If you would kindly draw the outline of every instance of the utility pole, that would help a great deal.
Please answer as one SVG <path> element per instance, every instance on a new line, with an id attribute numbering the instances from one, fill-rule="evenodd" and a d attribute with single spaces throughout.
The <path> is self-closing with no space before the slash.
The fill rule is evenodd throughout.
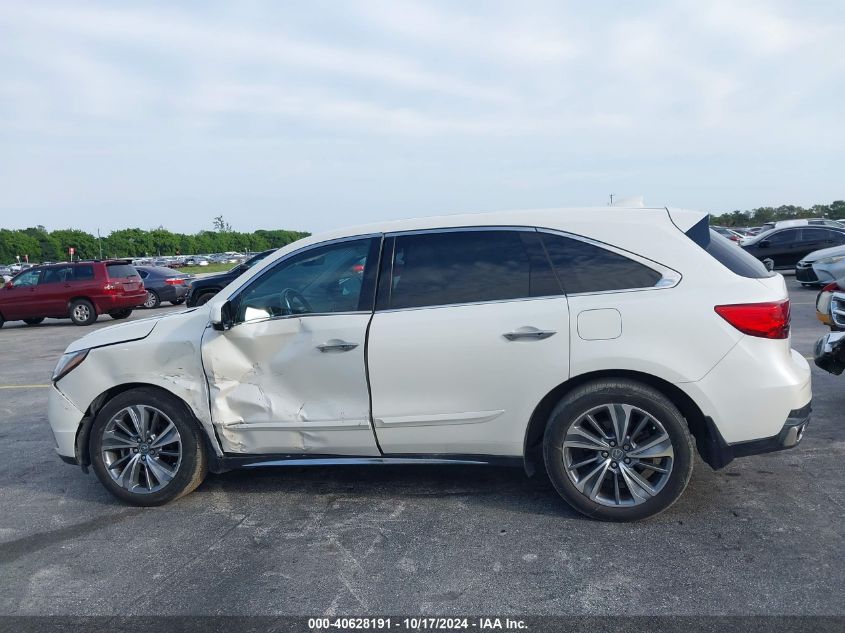
<path id="1" fill-rule="evenodd" d="M 99 259 L 102 260 L 103 258 L 102 244 L 101 239 L 99 226 L 97 229 L 97 233 L 99 249 Z"/>
<path id="2" fill-rule="evenodd" d="M 610 206 L 612 206 L 613 202 L 613 200 L 614 194 L 610 194 Z"/>

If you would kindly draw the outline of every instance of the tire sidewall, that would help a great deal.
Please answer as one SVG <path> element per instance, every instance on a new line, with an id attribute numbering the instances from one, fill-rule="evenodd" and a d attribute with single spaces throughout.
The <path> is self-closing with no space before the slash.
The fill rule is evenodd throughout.
<path id="1" fill-rule="evenodd" d="M 69 311 L 71 321 L 77 325 L 83 326 L 93 324 L 97 319 L 97 313 L 93 303 L 85 299 L 77 299 L 71 303 Z M 89 318 L 83 322 L 75 319 L 73 315 L 75 307 L 80 304 L 84 304 L 88 306 L 89 310 Z"/>
<path id="2" fill-rule="evenodd" d="M 116 396 L 103 407 L 97 415 L 91 429 L 89 441 L 89 450 L 91 465 L 102 484 L 115 496 L 134 505 L 143 506 L 155 506 L 164 504 L 188 492 L 196 474 L 197 468 L 205 469 L 205 458 L 204 449 L 197 425 L 191 420 L 184 406 L 173 398 L 154 390 L 141 388 L 132 390 Z M 108 473 L 100 451 L 103 431 L 112 416 L 125 407 L 139 404 L 155 407 L 167 415 L 176 426 L 180 434 L 182 445 L 182 458 L 176 475 L 169 484 L 159 491 L 147 494 L 134 493 L 123 488 L 113 480 Z"/>
<path id="3" fill-rule="evenodd" d="M 692 443 L 685 421 L 675 406 L 659 393 L 636 383 L 624 386 L 609 386 L 600 389 L 578 393 L 564 399 L 552 412 L 544 436 L 544 457 L 548 474 L 555 488 L 564 499 L 578 511 L 590 517 L 610 521 L 636 521 L 658 514 L 673 504 L 684 490 L 689 480 L 693 464 Z M 591 501 L 577 489 L 568 476 L 563 462 L 562 443 L 570 426 L 582 415 L 591 409 L 609 403 L 629 404 L 644 410 L 660 422 L 671 439 L 674 453 L 673 469 L 669 480 L 658 495 L 639 505 L 619 508 L 607 506 Z"/>

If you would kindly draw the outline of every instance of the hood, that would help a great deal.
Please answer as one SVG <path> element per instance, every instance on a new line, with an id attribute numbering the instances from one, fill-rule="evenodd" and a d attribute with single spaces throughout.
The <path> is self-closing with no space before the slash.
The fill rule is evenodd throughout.
<path id="1" fill-rule="evenodd" d="M 836 246 L 815 251 L 803 257 L 801 261 L 806 262 L 814 262 L 829 257 L 845 255 L 845 246 Z"/>
<path id="2" fill-rule="evenodd" d="M 86 335 L 70 344 L 64 353 L 106 346 L 126 342 L 147 338 L 160 322 L 173 319 L 180 319 L 186 314 L 194 312 L 195 308 L 177 313 L 153 317 L 119 324 L 100 329 Z"/>

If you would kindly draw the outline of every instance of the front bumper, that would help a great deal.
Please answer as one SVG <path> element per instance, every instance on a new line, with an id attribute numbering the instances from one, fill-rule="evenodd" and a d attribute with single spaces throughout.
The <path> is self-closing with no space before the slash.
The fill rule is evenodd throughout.
<path id="1" fill-rule="evenodd" d="M 779 433 L 771 437 L 729 444 L 725 442 L 718 429 L 710 418 L 705 418 L 707 429 L 707 442 L 699 442 L 699 451 L 705 462 L 715 469 L 719 469 L 729 464 L 735 458 L 768 453 L 793 448 L 799 444 L 803 438 L 805 430 L 810 421 L 812 409 L 809 401 L 805 406 L 790 412 Z"/>
<path id="2" fill-rule="evenodd" d="M 48 418 L 55 441 L 56 449 L 62 459 L 71 463 L 76 463 L 76 436 L 85 414 L 76 407 L 54 384 L 49 390 L 48 403 Z"/>
<path id="3" fill-rule="evenodd" d="M 835 375 L 841 375 L 845 369 L 845 332 L 831 332 L 820 338 L 816 343 L 814 353 L 814 361 L 817 366 L 825 371 Z"/>
<path id="4" fill-rule="evenodd" d="M 811 264 L 806 264 L 800 261 L 795 270 L 796 276 L 796 280 L 803 283 L 818 283 L 819 279 L 814 270 Z"/>

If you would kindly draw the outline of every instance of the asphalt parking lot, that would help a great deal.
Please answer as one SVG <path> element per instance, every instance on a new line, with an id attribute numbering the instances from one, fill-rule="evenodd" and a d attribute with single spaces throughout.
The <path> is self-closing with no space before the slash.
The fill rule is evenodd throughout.
<path id="1" fill-rule="evenodd" d="M 274 468 L 210 476 L 196 492 L 164 508 L 131 509 L 110 496 L 94 477 L 61 462 L 55 454 L 46 416 L 47 383 L 55 362 L 68 343 L 87 331 L 64 322 L 49 320 L 30 328 L 14 322 L 0 330 L 0 563 L 0 615 L 283 614 L 602 614 L 625 615 L 678 614 L 844 614 L 845 566 L 843 559 L 845 424 L 845 376 L 834 377 L 814 368 L 814 418 L 803 443 L 795 450 L 742 459 L 715 473 L 698 460 L 690 485 L 679 502 L 660 516 L 640 524 L 607 524 L 586 520 L 567 507 L 551 488 L 516 469 L 454 466 Z M 825 328 L 814 319 L 814 292 L 789 281 L 793 307 L 793 346 L 807 356 Z M 181 308 L 167 307 L 133 314 L 133 319 Z M 111 325 L 109 317 L 101 317 L 96 328 Z"/>

